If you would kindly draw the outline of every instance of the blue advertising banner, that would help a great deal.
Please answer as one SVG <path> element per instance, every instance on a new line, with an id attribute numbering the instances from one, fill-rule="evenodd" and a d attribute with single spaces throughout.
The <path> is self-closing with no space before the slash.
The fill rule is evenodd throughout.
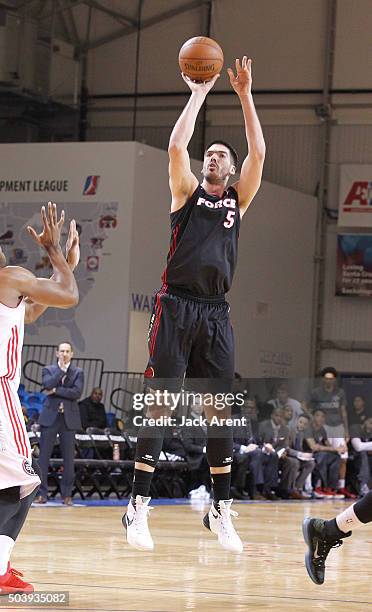
<path id="1" fill-rule="evenodd" d="M 336 281 L 336 296 L 372 297 L 372 235 L 358 234 L 339 234 L 338 239 Z"/>

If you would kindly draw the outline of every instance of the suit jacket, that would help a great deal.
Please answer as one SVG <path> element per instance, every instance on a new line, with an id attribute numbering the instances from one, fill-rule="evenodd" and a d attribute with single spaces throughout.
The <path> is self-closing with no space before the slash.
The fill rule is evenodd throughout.
<path id="1" fill-rule="evenodd" d="M 56 388 L 56 392 L 52 395 L 48 395 L 39 417 L 39 424 L 45 426 L 52 426 L 56 419 L 58 414 L 58 408 L 62 401 L 64 408 L 64 417 L 67 428 L 73 430 L 81 429 L 81 423 L 79 407 L 77 401 L 81 396 L 84 384 L 84 373 L 82 369 L 74 366 L 71 363 L 66 373 L 60 369 L 58 365 L 52 365 L 44 367 L 42 371 L 42 377 L 43 387 L 48 390 Z"/>
<path id="2" fill-rule="evenodd" d="M 259 438 L 262 443 L 270 443 L 276 449 L 287 448 L 289 444 L 290 433 L 288 427 L 281 425 L 279 428 L 277 436 L 275 436 L 274 431 L 272 424 L 271 419 L 264 421 L 259 424 Z"/>
<path id="3" fill-rule="evenodd" d="M 239 452 L 241 445 L 248 446 L 250 443 L 259 444 L 260 442 L 258 430 L 258 425 L 256 421 L 249 420 L 247 425 L 234 425 L 233 429 L 233 433 L 234 451 Z"/>

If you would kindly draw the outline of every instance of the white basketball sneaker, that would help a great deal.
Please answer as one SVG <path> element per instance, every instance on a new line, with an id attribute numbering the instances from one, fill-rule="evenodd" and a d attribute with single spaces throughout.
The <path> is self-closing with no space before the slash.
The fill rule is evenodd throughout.
<path id="1" fill-rule="evenodd" d="M 134 505 L 131 497 L 127 510 L 127 511 L 122 520 L 123 525 L 126 530 L 128 544 L 137 549 L 150 551 L 154 549 L 154 545 L 148 526 L 148 513 L 153 508 L 149 506 L 150 497 L 144 497 L 137 495 Z"/>
<path id="2" fill-rule="evenodd" d="M 218 540 L 221 546 L 225 549 L 234 552 L 243 552 L 243 545 L 240 538 L 236 532 L 231 520 L 232 515 L 234 517 L 238 516 L 237 512 L 231 510 L 231 506 L 233 499 L 229 500 L 220 500 L 218 504 L 219 506 L 219 512 L 215 507 L 213 503 L 208 513 L 204 517 L 203 522 L 204 526 L 218 536 Z"/>

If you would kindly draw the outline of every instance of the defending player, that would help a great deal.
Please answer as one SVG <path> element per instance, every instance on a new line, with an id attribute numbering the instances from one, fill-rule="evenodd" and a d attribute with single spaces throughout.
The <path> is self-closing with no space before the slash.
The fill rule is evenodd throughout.
<path id="1" fill-rule="evenodd" d="M 364 497 L 353 504 L 333 519 L 329 520 L 325 520 L 317 518 L 306 518 L 303 523 L 303 533 L 305 541 L 308 547 L 305 557 L 305 563 L 308 574 L 314 583 L 323 585 L 325 577 L 325 561 L 331 549 L 341 546 L 343 539 L 352 535 L 352 530 L 361 527 L 366 524 L 372 522 L 372 491 L 369 491 Z"/>
<path id="2" fill-rule="evenodd" d="M 41 210 L 43 230 L 39 235 L 30 226 L 28 230 L 38 244 L 45 249 L 53 268 L 52 279 L 37 278 L 29 271 L 20 267 L 6 265 L 6 259 L 0 247 L 0 594 L 34 591 L 32 585 L 21 579 L 22 574 L 11 568 L 9 560 L 15 542 L 22 528 L 40 483 L 36 463 L 32 458 L 31 449 L 17 392 L 21 374 L 21 354 L 23 343 L 24 323 L 33 322 L 50 306 L 66 308 L 76 305 L 79 298 L 77 285 L 72 271 L 79 261 L 79 242 L 75 221 L 71 222 L 68 240 L 66 246 L 67 262 L 64 257 L 60 245 L 60 234 L 64 219 L 64 212 L 58 222 L 56 205 L 49 202 L 47 214 L 44 207 Z"/>
<path id="3" fill-rule="evenodd" d="M 245 130 L 249 152 L 243 162 L 239 181 L 227 188 L 230 177 L 237 171 L 237 154 L 228 143 L 218 140 L 208 146 L 204 155 L 201 184 L 192 172 L 187 148 L 193 134 L 197 117 L 206 97 L 219 75 L 207 83 L 196 83 L 182 75 L 191 91 L 191 95 L 171 134 L 169 145 L 169 173 L 171 196 L 171 242 L 161 290 L 157 293 L 149 331 L 149 360 L 145 375 L 149 386 L 155 386 L 158 379 L 171 379 L 181 382 L 184 376 L 188 379 L 205 379 L 222 385 L 213 384 L 214 393 L 227 388 L 221 383 L 234 379 L 234 339 L 225 295 L 230 289 L 237 261 L 237 252 L 240 221 L 260 186 L 265 154 L 265 143 L 251 93 L 251 61 L 245 55 L 241 61 L 236 59 L 236 75 L 232 70 L 228 70 L 231 85 L 239 97 L 245 121 Z M 207 455 L 213 486 L 213 505 L 204 519 L 204 525 L 217 535 L 221 545 L 226 549 L 238 552 L 242 551 L 242 543 L 233 526 L 230 493 L 231 467 L 233 452 L 232 429 L 225 424 L 208 427 Z M 148 527 L 149 495 L 152 476 L 163 445 L 164 427 L 145 425 L 139 431 L 137 446 L 133 490 L 127 513 L 123 518 L 129 544 L 139 549 L 153 550 L 153 542 Z M 214 409 L 204 409 L 210 422 Z M 150 415 L 160 415 L 159 407 Z"/>

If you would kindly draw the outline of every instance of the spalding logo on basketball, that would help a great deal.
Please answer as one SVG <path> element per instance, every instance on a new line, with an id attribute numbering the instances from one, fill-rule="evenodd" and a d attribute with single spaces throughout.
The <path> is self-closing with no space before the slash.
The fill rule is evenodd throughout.
<path id="1" fill-rule="evenodd" d="M 222 50 L 218 43 L 212 39 L 207 37 L 194 37 L 185 42 L 182 46 L 179 53 L 179 64 L 181 71 L 191 79 L 198 82 L 207 81 L 211 79 L 221 71 L 224 59 Z"/>
<path id="2" fill-rule="evenodd" d="M 23 462 L 23 469 L 25 472 L 27 474 L 31 476 L 36 476 L 36 474 L 32 466 L 28 460 L 24 459 Z"/>

